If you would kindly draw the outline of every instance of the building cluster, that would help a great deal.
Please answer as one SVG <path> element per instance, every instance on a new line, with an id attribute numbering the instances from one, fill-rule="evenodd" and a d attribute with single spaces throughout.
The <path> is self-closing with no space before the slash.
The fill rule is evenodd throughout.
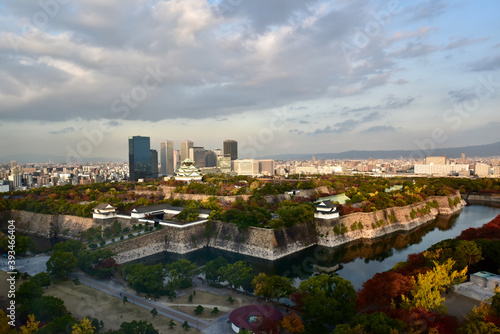
<path id="1" fill-rule="evenodd" d="M 287 175 L 292 174 L 305 175 L 338 173 L 347 174 L 360 173 L 387 177 L 399 175 L 419 176 L 420 175 L 474 177 L 500 177 L 500 159 L 494 157 L 489 159 L 479 158 L 466 158 L 464 154 L 459 159 L 449 159 L 444 156 L 429 156 L 422 160 L 398 159 L 375 159 L 371 158 L 367 160 L 326 160 L 328 161 L 316 160 L 313 155 L 312 160 L 290 161 L 276 161 L 275 175 Z"/>
<path id="2" fill-rule="evenodd" d="M 140 136 L 129 137 L 129 158 L 130 180 L 136 181 L 141 179 L 152 178 L 157 178 L 160 176 L 175 176 L 182 166 L 181 173 L 185 174 L 188 169 L 192 171 L 193 168 L 207 172 L 216 172 L 231 173 L 232 161 L 237 160 L 237 142 L 234 140 L 225 140 L 223 143 L 223 149 L 216 149 L 210 150 L 200 146 L 194 146 L 194 142 L 190 140 L 185 140 L 180 143 L 180 149 L 175 149 L 173 141 L 167 140 L 160 142 L 160 153 L 150 147 L 150 137 Z"/>
<path id="3" fill-rule="evenodd" d="M 174 142 L 168 140 L 160 142 L 160 154 L 155 150 L 150 148 L 150 138 L 142 136 L 134 136 L 129 138 L 129 158 L 130 180 L 136 181 L 141 179 L 152 178 L 157 178 L 161 176 L 174 177 L 177 179 L 185 181 L 201 179 L 200 175 L 210 173 L 225 173 L 238 175 L 259 176 L 274 176 L 274 160 L 268 159 L 261 160 L 251 159 L 238 160 L 238 151 L 237 140 L 224 140 L 222 149 L 206 149 L 200 146 L 195 146 L 193 141 L 189 140 L 181 141 L 179 150 L 174 148 Z"/>
<path id="4" fill-rule="evenodd" d="M 383 177 L 402 176 L 445 176 L 468 177 L 500 177 L 500 157 L 480 158 L 467 158 L 463 153 L 460 158 L 450 159 L 445 156 L 429 156 L 422 160 L 400 159 L 334 160 L 317 160 L 314 156 L 309 160 L 288 160 L 276 161 L 272 159 L 238 159 L 238 146 L 236 140 L 225 140 L 221 149 L 210 150 L 194 145 L 193 141 L 187 140 L 180 143 L 180 149 L 175 149 L 172 141 L 161 141 L 159 152 L 151 148 L 150 137 L 134 136 L 129 138 L 129 163 L 89 163 L 84 165 L 76 163 L 39 163 L 19 164 L 15 161 L 8 163 L 0 164 L 0 192 L 70 184 L 77 185 L 104 182 L 115 182 L 163 177 L 171 177 L 188 182 L 201 180 L 203 174 L 220 173 L 258 177 L 286 177 L 292 175 L 302 176 L 324 174 L 366 174 Z"/>
<path id="5" fill-rule="evenodd" d="M 0 165 L 0 192 L 6 192 L 14 190 L 27 190 L 33 188 L 48 187 L 71 184 L 73 185 L 106 182 L 119 182 L 128 178 L 128 166 L 121 163 L 105 163 L 82 165 L 53 163 L 19 164 L 15 161 L 11 161 L 9 165 Z"/>
<path id="6" fill-rule="evenodd" d="M 449 159 L 445 156 L 427 156 L 422 164 L 414 164 L 414 174 L 420 174 L 442 176 L 475 176 L 479 177 L 500 176 L 500 162 L 497 160 L 484 160 L 468 162 L 464 153 L 460 159 Z"/>

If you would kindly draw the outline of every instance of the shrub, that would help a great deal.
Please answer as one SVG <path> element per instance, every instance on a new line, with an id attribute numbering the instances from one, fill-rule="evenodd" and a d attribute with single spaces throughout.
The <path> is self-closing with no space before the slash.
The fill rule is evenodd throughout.
<path id="1" fill-rule="evenodd" d="M 334 226 L 333 230 L 335 234 L 341 234 L 341 231 L 338 225 L 337 225 L 335 226 Z"/>

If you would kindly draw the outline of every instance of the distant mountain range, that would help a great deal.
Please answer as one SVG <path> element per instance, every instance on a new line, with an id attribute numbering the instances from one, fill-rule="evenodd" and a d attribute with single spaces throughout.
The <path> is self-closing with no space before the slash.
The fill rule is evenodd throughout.
<path id="1" fill-rule="evenodd" d="M 338 153 L 322 153 L 300 154 L 285 154 L 275 155 L 264 157 L 268 159 L 285 160 L 310 160 L 314 155 L 317 160 L 331 160 L 354 159 L 358 159 L 363 160 L 371 158 L 378 159 L 423 158 L 427 155 L 436 156 L 440 156 L 444 155 L 449 158 L 460 158 L 463 152 L 468 157 L 479 157 L 500 156 L 500 142 L 489 144 L 472 146 L 449 148 L 437 148 L 431 151 L 419 150 L 387 150 L 365 151 L 352 150 Z"/>
<path id="2" fill-rule="evenodd" d="M 468 157 L 477 157 L 500 156 L 500 142 L 490 144 L 451 148 L 439 148 L 432 151 L 408 150 L 387 150 L 363 151 L 353 150 L 337 153 L 322 153 L 300 154 L 283 154 L 266 156 L 261 158 L 281 160 L 310 160 L 314 155 L 317 160 L 367 159 L 371 158 L 378 159 L 392 159 L 407 158 L 411 157 L 416 158 L 423 158 L 427 155 L 438 156 L 446 155 L 449 158 L 459 158 L 463 152 Z M 66 162 L 66 157 L 47 154 L 38 154 L 34 155 L 22 154 L 8 155 L 0 157 L 0 163 L 7 163 L 14 160 L 20 163 L 29 163 L 58 162 Z M 95 158 L 85 158 L 76 162 L 80 163 L 113 162 L 126 162 L 127 160 L 123 159 L 97 157 Z"/>

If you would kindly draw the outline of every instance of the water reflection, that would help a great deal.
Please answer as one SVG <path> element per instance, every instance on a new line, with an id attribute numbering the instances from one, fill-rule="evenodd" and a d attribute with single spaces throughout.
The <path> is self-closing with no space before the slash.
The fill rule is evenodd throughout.
<path id="1" fill-rule="evenodd" d="M 166 263 L 173 262 L 181 258 L 186 258 L 201 265 L 219 256 L 223 256 L 230 261 L 244 260 L 253 266 L 256 272 L 264 272 L 269 275 L 279 274 L 289 277 L 297 284 L 301 281 L 317 273 L 322 269 L 329 270 L 339 265 L 341 266 L 338 274 L 351 281 L 356 289 L 360 288 L 363 282 L 378 272 L 382 272 L 391 268 L 397 263 L 406 260 L 408 254 L 421 252 L 439 241 L 457 236 L 464 230 L 470 227 L 479 227 L 490 221 L 500 213 L 500 208 L 472 205 L 464 208 L 460 214 L 449 217 L 441 216 L 431 222 L 408 233 L 395 233 L 380 239 L 359 241 L 333 248 L 314 246 L 300 252 L 275 261 L 269 261 L 217 249 L 205 248 L 183 255 L 168 253 L 158 254 L 139 260 L 147 264 Z"/>

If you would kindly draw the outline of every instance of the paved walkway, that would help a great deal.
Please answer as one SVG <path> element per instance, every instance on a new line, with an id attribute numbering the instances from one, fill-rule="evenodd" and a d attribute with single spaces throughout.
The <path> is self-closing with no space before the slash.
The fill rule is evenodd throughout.
<path id="1" fill-rule="evenodd" d="M 216 320 L 212 322 L 210 327 L 203 329 L 201 332 L 205 334 L 234 334 L 234 332 L 231 327 L 231 325 L 229 319 L 229 313 L 227 313 L 220 317 Z"/>
<path id="2" fill-rule="evenodd" d="M 22 273 L 27 272 L 29 275 L 33 276 L 41 272 L 46 272 L 46 263 L 50 257 L 46 254 L 43 254 L 32 257 L 18 258 L 15 259 L 15 266 L 18 271 Z M 7 272 L 11 271 L 8 266 L 8 259 L 0 257 L 0 270 Z"/>
<path id="3" fill-rule="evenodd" d="M 210 322 L 203 320 L 168 307 L 159 302 L 142 298 L 130 292 L 126 291 L 122 285 L 113 280 L 102 281 L 93 278 L 81 272 L 71 274 L 72 278 L 78 278 L 81 283 L 89 286 L 113 296 L 121 299 L 123 296 L 127 296 L 128 301 L 134 304 L 145 308 L 149 310 L 156 308 L 159 314 L 161 314 L 167 317 L 182 323 L 186 320 L 192 328 L 204 329 L 210 326 Z"/>

